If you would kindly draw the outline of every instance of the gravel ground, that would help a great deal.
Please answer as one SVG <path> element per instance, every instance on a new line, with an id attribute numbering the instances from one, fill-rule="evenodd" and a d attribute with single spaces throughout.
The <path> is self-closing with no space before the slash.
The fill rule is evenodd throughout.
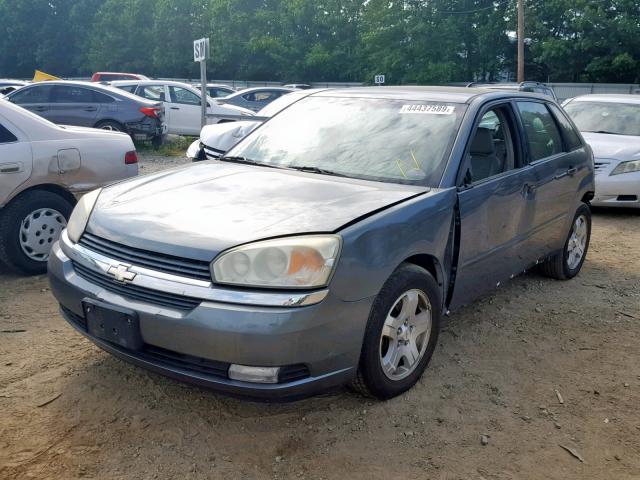
<path id="1" fill-rule="evenodd" d="M 581 275 L 569 282 L 553 281 L 530 273 L 517 278 L 486 298 L 457 312 L 446 320 L 431 366 L 413 391 L 385 403 L 366 400 L 346 390 L 290 404 L 258 404 L 226 397 L 177 382 L 126 364 L 104 353 L 71 329 L 60 317 L 44 276 L 27 278 L 0 272 L 0 477 L 4 480 L 32 478 L 61 479 L 364 479 L 504 480 L 509 479 L 640 479 L 640 215 L 634 212 L 596 212 L 591 249 Z M 183 164 L 185 160 L 142 156 L 142 172 Z"/>

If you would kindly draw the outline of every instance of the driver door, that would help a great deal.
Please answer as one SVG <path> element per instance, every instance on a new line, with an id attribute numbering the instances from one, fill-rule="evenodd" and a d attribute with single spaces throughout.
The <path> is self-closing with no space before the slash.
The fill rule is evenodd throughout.
<path id="1" fill-rule="evenodd" d="M 528 187 L 535 184 L 535 173 L 525 162 L 520 133 L 511 102 L 491 104 L 481 112 L 467 146 L 464 163 L 460 173 L 458 198 L 460 215 L 460 245 L 457 276 L 451 306 L 455 308 L 469 302 L 500 284 L 527 267 L 531 260 L 526 242 L 532 227 L 535 199 Z"/>

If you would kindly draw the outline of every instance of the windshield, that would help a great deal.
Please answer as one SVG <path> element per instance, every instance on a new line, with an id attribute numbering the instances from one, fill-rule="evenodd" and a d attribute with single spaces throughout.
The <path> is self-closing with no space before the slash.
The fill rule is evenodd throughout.
<path id="1" fill-rule="evenodd" d="M 461 104 L 447 104 L 438 102 L 361 98 L 308 97 L 297 102 L 266 123 L 229 152 L 227 156 L 240 157 L 257 163 L 280 167 L 313 170 L 356 178 L 417 185 L 438 186 L 452 145 L 466 107 Z"/>
<path id="2" fill-rule="evenodd" d="M 565 106 L 565 109 L 581 132 L 596 132 L 616 134 L 621 135 L 640 136 L 640 104 L 631 104 L 602 102 L 602 103 L 582 101 L 571 102 Z"/>

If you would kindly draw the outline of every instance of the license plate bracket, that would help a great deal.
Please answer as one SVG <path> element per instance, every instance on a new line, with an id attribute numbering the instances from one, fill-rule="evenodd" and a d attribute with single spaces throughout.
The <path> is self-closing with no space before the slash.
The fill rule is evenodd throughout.
<path id="1" fill-rule="evenodd" d="M 140 330 L 138 315 L 135 311 L 91 299 L 84 299 L 82 303 L 87 325 L 87 329 L 88 333 L 98 338 L 131 350 L 138 350 L 142 348 L 143 342 Z"/>

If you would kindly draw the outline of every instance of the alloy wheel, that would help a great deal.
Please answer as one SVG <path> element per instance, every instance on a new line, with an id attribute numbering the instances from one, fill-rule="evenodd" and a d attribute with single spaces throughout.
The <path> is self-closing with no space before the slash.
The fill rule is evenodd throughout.
<path id="1" fill-rule="evenodd" d="M 394 381 L 402 380 L 408 376 L 417 368 L 427 349 L 432 329 L 432 314 L 430 301 L 427 296 L 422 290 L 412 289 L 402 294 L 394 303 L 387 315 L 381 334 L 379 356 L 382 369 L 387 378 Z"/>

